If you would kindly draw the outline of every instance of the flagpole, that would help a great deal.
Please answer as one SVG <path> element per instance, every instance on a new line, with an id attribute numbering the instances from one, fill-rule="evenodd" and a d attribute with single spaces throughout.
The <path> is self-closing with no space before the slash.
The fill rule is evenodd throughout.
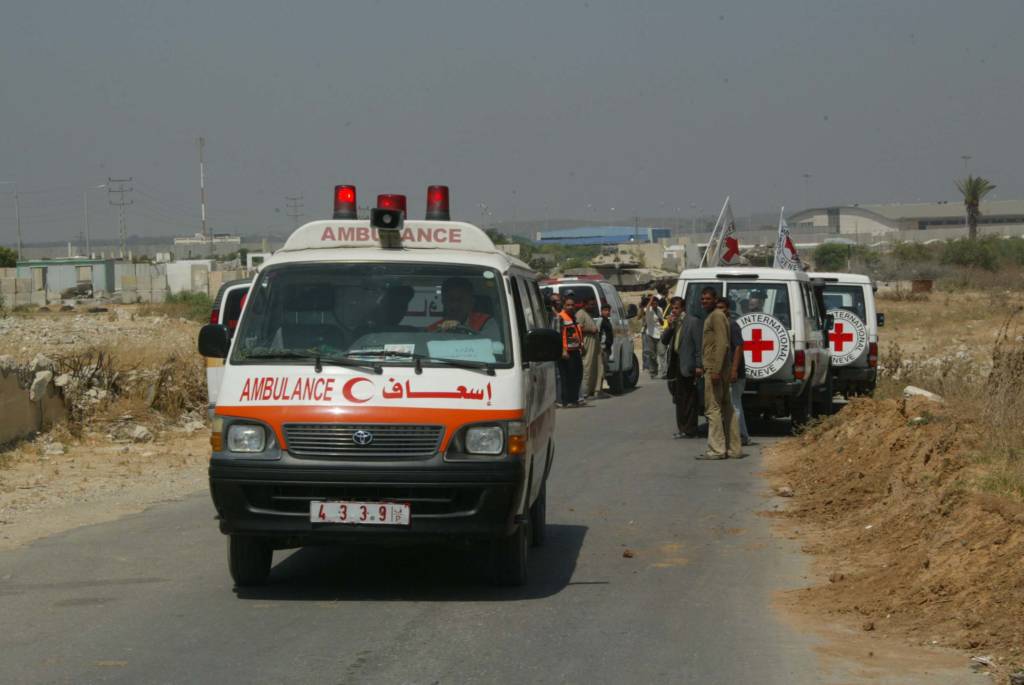
<path id="1" fill-rule="evenodd" d="M 707 258 L 712 246 L 716 243 L 716 239 L 725 211 L 729 204 L 730 196 L 727 196 L 721 210 L 713 230 L 704 254 L 699 266 L 702 267 L 705 265 Z"/>
<path id="2" fill-rule="evenodd" d="M 778 224 L 778 229 L 775 248 L 773 256 L 773 268 L 780 268 L 780 253 L 783 248 L 783 232 L 784 210 L 784 205 L 780 209 L 780 216 Z"/>

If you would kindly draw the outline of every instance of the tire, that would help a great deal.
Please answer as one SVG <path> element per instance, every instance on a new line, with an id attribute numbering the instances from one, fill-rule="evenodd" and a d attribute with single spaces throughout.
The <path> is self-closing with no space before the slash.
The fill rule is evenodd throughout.
<path id="1" fill-rule="evenodd" d="M 271 569 L 273 552 L 272 547 L 267 543 L 257 538 L 235 535 L 230 535 L 228 543 L 228 554 L 229 570 L 235 585 L 240 587 L 260 585 L 266 582 Z"/>
<path id="2" fill-rule="evenodd" d="M 528 523 L 522 523 L 512 535 L 495 540 L 491 543 L 490 560 L 490 574 L 492 583 L 499 586 L 516 587 L 524 585 L 527 581 L 527 570 L 528 552 L 530 540 L 530 527 Z"/>
<path id="3" fill-rule="evenodd" d="M 610 374 L 607 378 L 607 382 L 609 387 L 610 393 L 614 395 L 621 395 L 624 391 L 624 375 L 622 371 L 618 371 Z"/>
<path id="4" fill-rule="evenodd" d="M 826 375 L 826 383 L 815 390 L 816 399 L 815 397 L 814 416 L 827 416 L 833 414 L 834 410 L 833 400 L 834 396 L 834 388 L 831 364 Z"/>
<path id="5" fill-rule="evenodd" d="M 536 500 L 530 509 L 531 546 L 536 547 L 540 547 L 544 545 L 546 538 L 546 481 L 542 486 Z"/>
<path id="6" fill-rule="evenodd" d="M 813 401 L 813 390 L 809 383 L 798 397 L 794 398 L 791 409 L 791 432 L 796 435 L 809 421 L 812 415 Z"/>
<path id="7" fill-rule="evenodd" d="M 639 361 L 634 352 L 632 355 L 632 369 L 628 372 L 624 372 L 624 385 L 625 389 L 631 389 L 635 388 L 639 380 L 641 370 Z"/>

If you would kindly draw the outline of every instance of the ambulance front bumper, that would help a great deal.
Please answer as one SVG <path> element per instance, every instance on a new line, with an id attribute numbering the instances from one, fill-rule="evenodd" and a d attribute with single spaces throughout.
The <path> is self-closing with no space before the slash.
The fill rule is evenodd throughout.
<path id="1" fill-rule="evenodd" d="M 210 490 L 222 533 L 271 537 L 278 546 L 298 546 L 326 542 L 355 542 L 404 544 L 462 539 L 489 539 L 513 533 L 526 474 L 521 461 L 505 459 L 492 462 L 445 462 L 439 457 L 427 461 L 372 465 L 346 463 L 307 465 L 279 462 L 264 463 L 214 459 L 209 469 Z M 309 518 L 312 501 L 409 502 L 412 522 L 406 526 L 313 523 Z"/>

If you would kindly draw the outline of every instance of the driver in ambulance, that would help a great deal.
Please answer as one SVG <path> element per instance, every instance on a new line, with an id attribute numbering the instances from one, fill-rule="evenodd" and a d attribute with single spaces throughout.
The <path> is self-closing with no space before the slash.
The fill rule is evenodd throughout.
<path id="1" fill-rule="evenodd" d="M 468 279 L 460 277 L 453 277 L 443 281 L 441 295 L 444 317 L 427 327 L 426 331 L 456 332 L 468 330 L 483 337 L 494 339 L 500 339 L 498 326 L 494 318 L 483 312 L 474 311 L 474 287 Z"/>

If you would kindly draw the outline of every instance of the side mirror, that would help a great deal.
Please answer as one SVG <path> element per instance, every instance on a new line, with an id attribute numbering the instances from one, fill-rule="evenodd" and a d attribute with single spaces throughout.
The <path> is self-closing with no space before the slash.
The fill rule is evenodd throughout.
<path id="1" fill-rule="evenodd" d="M 231 341 L 231 333 L 227 326 L 220 324 L 207 324 L 202 327 L 199 334 L 198 343 L 198 350 L 201 355 L 205 357 L 223 359 L 227 357 L 230 347 Z"/>
<path id="2" fill-rule="evenodd" d="M 826 314 L 825 319 L 826 329 L 831 330 L 834 326 L 835 322 L 835 318 L 833 314 Z"/>
<path id="3" fill-rule="evenodd" d="M 562 351 L 562 338 L 559 332 L 548 328 L 537 328 L 529 331 L 526 337 L 525 352 L 525 361 L 530 362 L 540 362 L 557 361 L 561 359 Z"/>
<path id="4" fill-rule="evenodd" d="M 638 313 L 638 309 L 636 304 L 628 304 L 626 315 L 626 319 L 631 319 L 636 317 Z"/>
<path id="5" fill-rule="evenodd" d="M 877 326 L 879 327 L 883 327 L 885 323 L 885 314 L 883 313 L 878 313 L 876 314 L 877 322 Z"/>

